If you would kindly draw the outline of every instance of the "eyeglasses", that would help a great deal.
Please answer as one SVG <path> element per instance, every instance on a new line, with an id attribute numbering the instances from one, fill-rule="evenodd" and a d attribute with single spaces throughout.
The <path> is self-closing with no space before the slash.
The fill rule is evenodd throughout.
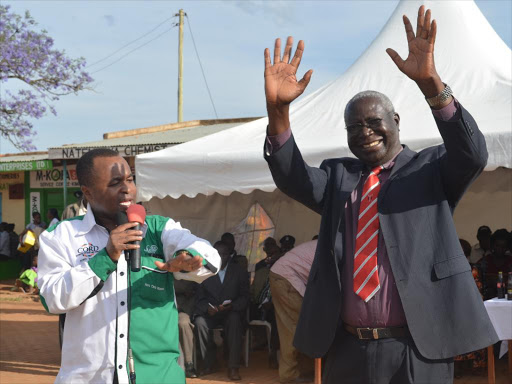
<path id="1" fill-rule="evenodd" d="M 363 124 L 364 123 L 359 123 L 351 124 L 347 126 L 346 127 L 347 132 L 352 134 L 360 131 L 364 127 L 366 127 L 372 129 L 372 130 L 381 127 L 383 119 L 381 118 L 376 118 L 368 120 Z M 393 114 L 396 112 L 391 111 L 386 114 L 394 113 Z"/>

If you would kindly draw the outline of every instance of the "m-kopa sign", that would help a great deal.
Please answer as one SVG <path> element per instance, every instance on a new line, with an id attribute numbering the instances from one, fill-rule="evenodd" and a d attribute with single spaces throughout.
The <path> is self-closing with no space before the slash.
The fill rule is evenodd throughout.
<path id="1" fill-rule="evenodd" d="M 30 188 L 34 189 L 39 188 L 62 188 L 64 184 L 64 178 L 63 167 L 55 167 L 50 170 L 38 171 L 34 171 L 30 172 Z M 79 185 L 76 173 L 76 165 L 68 165 L 67 168 L 67 187 L 79 187 Z"/>

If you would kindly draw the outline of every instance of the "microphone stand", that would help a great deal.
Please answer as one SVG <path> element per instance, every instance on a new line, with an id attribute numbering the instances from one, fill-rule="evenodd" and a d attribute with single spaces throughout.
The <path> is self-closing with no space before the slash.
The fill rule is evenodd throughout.
<path id="1" fill-rule="evenodd" d="M 128 285 L 127 296 L 128 323 L 127 339 L 128 353 L 129 377 L 130 384 L 136 384 L 136 376 L 135 372 L 133 355 L 130 342 L 130 331 L 131 309 L 132 304 L 131 299 L 131 260 L 130 256 L 131 252 L 127 250 L 125 253 L 125 258 L 127 262 Z"/>

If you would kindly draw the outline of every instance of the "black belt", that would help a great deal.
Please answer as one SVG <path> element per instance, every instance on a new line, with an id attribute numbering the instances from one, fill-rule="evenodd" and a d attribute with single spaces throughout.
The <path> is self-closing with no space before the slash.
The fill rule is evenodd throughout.
<path id="1" fill-rule="evenodd" d="M 352 334 L 356 336 L 361 340 L 374 340 L 386 338 L 400 338 L 409 337 L 410 333 L 407 327 L 401 327 L 379 328 L 360 328 L 354 327 L 344 323 L 343 325 L 345 330 Z"/>

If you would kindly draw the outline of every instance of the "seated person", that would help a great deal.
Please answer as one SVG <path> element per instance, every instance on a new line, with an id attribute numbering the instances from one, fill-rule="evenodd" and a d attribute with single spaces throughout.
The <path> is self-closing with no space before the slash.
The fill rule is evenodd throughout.
<path id="1" fill-rule="evenodd" d="M 230 262 L 230 248 L 220 240 L 213 246 L 219 253 L 222 261 L 221 268 L 217 275 L 207 279 L 199 286 L 196 296 L 196 303 L 194 313 L 195 334 L 200 358 L 200 374 L 205 375 L 211 373 L 215 355 L 212 350 L 213 342 L 210 330 L 219 327 L 223 327 L 225 344 L 228 350 L 228 379 L 233 380 L 241 380 L 239 369 L 242 347 L 242 338 L 245 322 L 249 291 L 249 281 L 247 273 L 239 264 Z"/>
<path id="2" fill-rule="evenodd" d="M 492 232 L 488 225 L 483 225 L 478 228 L 476 238 L 477 236 L 478 243 L 474 244 L 471 250 L 471 254 L 469 260 L 472 265 L 476 263 L 485 256 L 491 253 L 491 246 L 490 244 Z"/>
<path id="3" fill-rule="evenodd" d="M 271 295 L 269 276 L 270 269 L 274 264 L 283 254 L 281 250 L 277 245 L 275 239 L 269 237 L 265 240 L 263 249 L 267 256 L 265 259 L 256 264 L 256 269 L 253 283 L 250 289 L 251 304 L 250 309 L 250 320 L 263 320 L 268 321 L 271 325 L 271 340 L 269 362 L 269 368 L 278 369 L 277 354 L 279 347 L 279 339 L 277 326 L 275 317 L 275 313 Z"/>
<path id="4" fill-rule="evenodd" d="M 193 360 L 193 327 L 191 321 L 195 304 L 195 296 L 199 285 L 195 281 L 175 280 L 174 284 L 179 320 L 178 320 L 180 344 L 184 357 L 184 364 L 186 378 L 193 378 L 197 377 L 194 367 Z"/>
<path id="5" fill-rule="evenodd" d="M 32 258 L 32 268 L 25 270 L 15 282 L 15 286 L 10 290 L 17 291 L 25 293 L 34 294 L 38 294 L 39 290 L 37 284 L 37 267 L 38 259 L 37 255 Z"/>
<path id="6" fill-rule="evenodd" d="M 265 252 L 266 256 L 264 259 L 259 261 L 255 266 L 255 272 L 262 268 L 269 268 L 269 264 L 275 262 L 283 253 L 277 243 L 275 239 L 271 237 L 269 237 L 264 240 L 263 245 L 263 251 Z"/>
<path id="7" fill-rule="evenodd" d="M 497 293 L 496 285 L 499 271 L 503 272 L 503 279 L 506 284 L 508 272 L 512 272 L 512 256 L 508 248 L 509 232 L 505 229 L 498 229 L 491 237 L 491 254 L 485 256 L 479 261 L 478 266 L 484 279 L 485 300 L 496 297 Z"/>
<path id="8" fill-rule="evenodd" d="M 225 243 L 228 246 L 230 254 L 231 259 L 230 262 L 236 263 L 241 265 L 247 272 L 248 269 L 248 261 L 246 257 L 242 255 L 238 255 L 235 249 L 236 244 L 235 241 L 234 235 L 230 233 L 224 233 L 221 237 L 221 241 Z"/>

